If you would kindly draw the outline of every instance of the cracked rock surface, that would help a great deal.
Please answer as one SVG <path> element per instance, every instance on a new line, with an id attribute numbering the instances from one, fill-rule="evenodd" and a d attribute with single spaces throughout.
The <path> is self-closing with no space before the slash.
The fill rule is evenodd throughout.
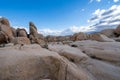
<path id="1" fill-rule="evenodd" d="M 81 41 L 73 42 L 68 45 L 56 44 L 49 44 L 47 49 L 42 48 L 38 45 L 37 44 L 27 45 L 22 46 L 20 50 L 19 48 L 19 45 L 13 46 L 14 45 L 7 46 L 3 48 L 0 48 L 0 80 L 119 80 L 120 78 L 120 43 L 118 42 L 105 42 L 89 41 L 85 40 L 87 41 Z M 76 47 L 71 47 L 71 45 L 76 45 Z"/>

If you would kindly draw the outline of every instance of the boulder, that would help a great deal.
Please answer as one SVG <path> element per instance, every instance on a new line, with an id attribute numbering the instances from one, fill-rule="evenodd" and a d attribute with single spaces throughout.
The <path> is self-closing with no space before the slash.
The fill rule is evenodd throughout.
<path id="1" fill-rule="evenodd" d="M 15 37 L 15 39 L 13 41 L 14 45 L 19 44 L 30 44 L 30 42 L 29 38 L 25 37 Z"/>
<path id="2" fill-rule="evenodd" d="M 8 36 L 6 35 L 7 34 L 2 31 L 0 31 L 0 44 L 3 44 L 3 46 L 6 46 L 4 44 L 9 43 L 8 42 Z"/>
<path id="3" fill-rule="evenodd" d="M 30 28 L 30 32 L 29 36 L 31 43 L 36 43 L 40 44 L 41 40 L 45 40 L 44 39 L 43 35 L 38 33 L 37 30 L 36 26 L 31 22 L 29 24 Z"/>
<path id="4" fill-rule="evenodd" d="M 61 56 L 57 53 L 55 52 L 49 51 L 40 47 L 35 48 L 37 47 L 31 45 L 27 46 L 28 45 L 24 46 L 24 49 L 20 50 L 15 47 L 17 46 L 15 46 L 12 48 L 5 48 L 1 50 L 0 51 L 0 64 L 3 64 L 1 65 L 0 66 L 0 80 L 47 80 L 45 79 L 52 80 L 88 80 L 88 76 L 85 74 L 84 70 L 80 69 L 74 64 L 73 64 L 66 59 Z M 10 51 L 6 50 L 9 49 L 10 49 Z"/>
<path id="5" fill-rule="evenodd" d="M 120 36 L 120 25 L 117 25 L 119 26 L 115 29 L 115 33 L 119 36 Z"/>
<path id="6" fill-rule="evenodd" d="M 12 33 L 14 37 L 17 37 L 17 32 L 15 28 L 11 27 Z"/>
<path id="7" fill-rule="evenodd" d="M 40 46 L 36 44 L 32 45 L 24 45 L 22 50 L 17 47 L 19 47 L 18 45 L 10 47 L 10 46 L 0 49 L 0 64 L 3 64 L 1 65 L 0 66 L 0 80 L 119 80 L 120 78 L 119 73 L 120 75 L 120 66 L 116 65 L 114 65 L 117 61 L 113 60 L 116 61 L 113 63 L 107 62 L 103 60 L 92 57 L 87 54 L 80 51 L 84 49 L 80 48 L 79 50 L 79 48 L 82 44 L 82 47 L 92 47 L 101 46 L 100 42 L 95 41 L 91 41 L 85 42 L 87 41 L 83 41 L 81 42 L 77 42 L 78 48 L 74 48 L 69 46 L 63 45 L 49 45 L 49 50 L 41 48 Z M 103 45 L 103 47 L 99 47 L 99 48 L 103 48 L 107 50 L 111 48 L 109 47 L 114 47 L 113 49 L 119 50 L 119 42 L 117 45 L 117 42 L 111 43 L 113 42 L 106 42 L 101 45 Z M 105 47 L 103 44 L 107 45 Z"/>
<path id="8" fill-rule="evenodd" d="M 88 35 L 82 32 L 78 32 L 80 33 L 77 33 L 72 36 L 72 40 L 75 41 L 84 40 L 88 39 Z"/>
<path id="9" fill-rule="evenodd" d="M 30 28 L 29 27 L 30 31 L 30 35 L 32 35 L 37 36 L 38 32 L 37 31 L 36 25 L 35 27 L 34 23 L 30 22 L 29 24 Z"/>
<path id="10" fill-rule="evenodd" d="M 67 45 L 61 45 L 58 44 L 54 45 L 49 45 L 49 49 L 58 53 L 62 56 L 66 57 L 69 61 L 73 62 L 78 63 L 83 60 L 85 60 L 89 57 L 87 55 L 81 52 L 81 50 L 71 47 Z"/>
<path id="11" fill-rule="evenodd" d="M 114 40 L 109 38 L 108 37 L 104 35 L 99 33 L 94 33 L 96 34 L 91 34 L 89 35 L 89 39 L 98 41 L 105 42 L 114 42 Z"/>
<path id="12" fill-rule="evenodd" d="M 110 38 L 116 37 L 115 33 L 115 29 L 104 29 L 106 30 L 102 30 L 100 33 Z"/>
<path id="13" fill-rule="evenodd" d="M 14 39 L 12 31 L 10 27 L 9 21 L 5 18 L 0 18 L 0 31 L 3 31 L 8 37 L 9 38 L 9 42 L 10 42 Z"/>
<path id="14" fill-rule="evenodd" d="M 49 35 L 45 37 L 45 40 L 48 42 L 56 42 L 57 41 L 57 37 L 55 36 L 51 36 Z"/>
<path id="15" fill-rule="evenodd" d="M 120 43 L 118 42 L 106 42 L 102 43 L 104 42 L 90 41 L 81 41 L 83 42 L 78 41 L 80 42 L 75 42 L 70 45 L 74 45 L 72 44 L 79 46 L 77 47 L 81 49 L 83 53 L 87 54 L 89 56 L 94 59 L 106 61 L 110 62 L 116 65 L 117 63 L 120 67 L 120 62 L 119 64 L 120 60 L 120 53 L 119 55 L 120 51 L 119 48 L 120 50 L 120 45 L 119 47 Z"/>
<path id="16" fill-rule="evenodd" d="M 17 37 L 27 37 L 27 32 L 24 28 L 22 29 L 18 28 L 16 32 L 17 32 Z"/>

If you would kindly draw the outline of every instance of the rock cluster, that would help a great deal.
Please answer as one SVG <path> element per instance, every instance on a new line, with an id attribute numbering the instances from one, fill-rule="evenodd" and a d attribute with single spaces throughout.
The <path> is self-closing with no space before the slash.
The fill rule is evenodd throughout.
<path id="1" fill-rule="evenodd" d="M 51 44 L 49 44 L 49 50 L 47 49 L 42 48 L 38 45 L 25 45 L 23 49 L 19 50 L 18 47 L 19 46 L 8 47 L 2 48 L 0 51 L 0 64 L 3 64 L 1 65 L 0 66 L 0 80 L 119 80 L 120 78 L 120 54 L 120 43 L 118 42 L 106 42 L 88 41 L 78 41 L 70 44 L 70 45 L 74 45 L 73 44 L 78 46 L 77 48 L 71 47 L 67 45 Z M 10 50 L 10 51 L 7 50 L 11 49 Z"/>
<path id="2" fill-rule="evenodd" d="M 115 29 L 108 29 L 102 30 L 102 31 L 97 33 L 87 34 L 82 32 L 76 33 L 72 35 L 66 36 L 50 36 L 50 35 L 45 38 L 47 40 L 45 41 L 52 42 L 67 41 L 75 41 L 90 40 L 94 40 L 102 42 L 109 42 L 120 41 L 120 25 Z"/>
<path id="3" fill-rule="evenodd" d="M 0 48 L 0 80 L 119 80 L 120 78 L 120 42 L 116 42 L 120 40 L 120 26 L 119 26 L 115 29 L 107 29 L 97 33 L 89 34 L 84 33 L 80 32 L 72 35 L 66 36 L 49 36 L 45 37 L 41 34 L 38 33 L 37 28 L 34 24 L 34 23 L 30 22 L 29 25 L 30 33 L 28 34 L 26 30 L 22 28 L 18 28 L 16 29 L 12 27 L 10 27 L 10 25 L 9 21 L 5 18 L 0 18 L 0 44 L 7 44 L 6 45 L 6 47 L 2 48 Z M 30 44 L 28 45 L 23 45 L 25 44 Z M 21 45 L 16 45 L 16 44 L 20 44 Z M 33 44 L 36 43 L 38 44 Z"/>
<path id="4" fill-rule="evenodd" d="M 43 35 L 38 33 L 37 30 L 36 26 L 31 22 L 29 23 L 30 29 L 30 34 L 28 34 L 26 30 L 23 28 L 18 28 L 16 29 L 12 27 L 10 27 L 10 25 L 9 21 L 5 18 L 0 18 L 0 36 L 1 34 L 0 40 L 0 44 L 3 44 L 11 42 L 15 44 L 25 44 L 36 43 L 42 45 L 40 46 L 44 46 L 45 45 L 44 36 Z"/>

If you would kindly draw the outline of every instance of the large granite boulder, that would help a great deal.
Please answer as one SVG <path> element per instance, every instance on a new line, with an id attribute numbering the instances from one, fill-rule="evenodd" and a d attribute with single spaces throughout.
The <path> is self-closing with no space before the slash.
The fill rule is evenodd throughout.
<path id="1" fill-rule="evenodd" d="M 120 36 L 120 25 L 117 25 L 119 26 L 115 29 L 115 33 L 119 36 Z"/>
<path id="2" fill-rule="evenodd" d="M 9 21 L 5 18 L 0 18 L 0 31 L 2 31 L 8 36 L 9 40 L 10 43 L 13 39 L 14 39 L 12 31 L 10 27 L 10 25 Z"/>
<path id="3" fill-rule="evenodd" d="M 17 32 L 17 37 L 27 37 L 27 32 L 24 28 L 22 29 L 18 28 L 16 32 Z"/>
<path id="4" fill-rule="evenodd" d="M 11 27 L 12 33 L 14 37 L 17 37 L 17 32 L 15 28 Z"/>
<path id="5" fill-rule="evenodd" d="M 19 44 L 30 44 L 30 42 L 29 38 L 25 37 L 15 37 L 15 39 L 13 41 L 14 45 Z"/>
<path id="6" fill-rule="evenodd" d="M 94 33 L 96 34 L 91 34 L 89 35 L 89 39 L 98 41 L 103 42 L 114 42 L 114 40 L 109 38 L 108 37 L 104 35 L 99 33 Z"/>
<path id="7" fill-rule="evenodd" d="M 30 32 L 29 36 L 31 43 L 36 43 L 40 44 L 41 40 L 45 40 L 44 39 L 43 35 L 38 33 L 37 30 L 36 26 L 31 22 L 29 24 Z"/>
<path id="8" fill-rule="evenodd" d="M 104 29 L 106 30 L 102 30 L 100 33 L 107 36 L 107 37 L 111 38 L 116 37 L 115 33 L 115 29 Z"/>
<path id="9" fill-rule="evenodd" d="M 88 80 L 88 76 L 85 74 L 84 70 L 80 69 L 75 64 L 70 62 L 65 58 L 61 56 L 57 53 L 52 51 L 49 51 L 40 47 L 41 46 L 33 45 L 29 46 L 25 45 L 24 48 L 25 49 L 19 50 L 17 47 L 17 46 L 10 48 L 10 47 L 0 50 L 0 64 L 3 64 L 1 65 L 0 66 L 0 80 Z M 10 51 L 7 50 L 10 49 Z"/>
<path id="10" fill-rule="evenodd" d="M 72 40 L 75 41 L 84 40 L 88 39 L 88 35 L 82 32 L 78 32 L 80 33 L 77 33 L 72 36 Z"/>
<path id="11" fill-rule="evenodd" d="M 5 46 L 4 44 L 8 43 L 8 38 L 7 34 L 2 31 L 0 31 L 0 44 L 3 44 Z"/>
<path id="12" fill-rule="evenodd" d="M 33 45 L 24 45 L 22 49 L 21 48 L 20 50 L 18 45 L 10 47 L 11 46 L 0 49 L 0 64 L 3 64 L 1 65 L 0 66 L 0 80 L 119 80 L 120 78 L 119 73 L 120 75 L 120 67 L 119 60 L 120 60 L 118 51 L 119 52 L 120 50 L 119 43 L 115 42 L 103 42 L 105 43 L 95 41 L 91 41 L 85 42 L 87 41 L 84 41 L 80 42 L 74 42 L 73 44 L 79 45 L 78 46 L 78 48 L 74 48 L 69 46 L 56 44 L 54 45 L 49 44 L 49 50 L 41 48 L 40 46 L 35 44 Z M 103 53 L 96 53 L 92 50 L 87 51 L 88 49 L 83 49 L 87 47 L 88 48 L 92 48 L 103 51 L 102 50 L 102 49 L 109 50 L 115 50 L 117 51 L 113 53 Z M 98 57 L 97 54 L 100 55 L 102 56 Z M 115 61 L 112 61 L 112 57 L 113 59 Z M 92 56 L 90 55 L 88 54 L 92 54 Z M 111 55 L 109 56 L 108 54 L 109 54 Z M 106 46 L 103 45 L 105 44 Z M 113 58 L 112 56 L 113 54 Z M 106 59 L 105 57 L 106 55 Z"/>
<path id="13" fill-rule="evenodd" d="M 105 43 L 94 41 L 90 41 L 84 40 L 86 41 L 80 41 L 72 43 L 73 44 L 78 46 L 77 48 L 73 48 L 65 45 L 59 45 L 57 44 L 53 45 L 49 45 L 49 49 L 58 53 L 62 56 L 67 59 L 74 64 L 77 65 L 78 69 L 76 68 L 78 70 L 83 71 L 81 72 L 87 75 L 87 80 L 115 80 L 119 79 L 120 75 L 119 77 L 120 71 L 120 62 L 119 64 L 120 58 L 120 54 L 119 56 L 120 51 L 119 48 L 120 50 L 119 44 L 116 43 L 118 42 L 103 42 Z M 80 79 L 83 80 L 85 79 Z M 73 78 L 72 80 L 74 80 Z M 88 49 L 89 48 L 91 49 Z M 100 51 L 97 51 L 98 50 Z"/>

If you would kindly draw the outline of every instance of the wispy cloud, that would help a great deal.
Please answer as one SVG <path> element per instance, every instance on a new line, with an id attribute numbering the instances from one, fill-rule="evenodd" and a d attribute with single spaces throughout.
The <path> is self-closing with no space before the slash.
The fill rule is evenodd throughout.
<path id="1" fill-rule="evenodd" d="M 67 29 L 61 30 L 57 31 L 59 30 L 46 29 L 44 29 L 42 30 L 41 28 L 40 33 L 41 33 L 46 36 L 47 35 L 55 35 L 60 36 L 71 35 L 75 33 L 82 32 L 88 32 L 95 31 L 96 30 L 94 26 L 75 26 L 75 25 Z"/>
<path id="2" fill-rule="evenodd" d="M 104 29 L 106 25 L 107 29 L 109 27 L 113 28 L 111 27 L 117 27 L 115 26 L 120 24 L 120 5 L 114 5 L 108 9 L 98 9 L 96 10 L 92 13 L 93 17 L 89 20 L 87 21 L 90 22 L 97 23 L 93 26 L 98 26 L 100 28 L 101 26 L 101 30 L 104 26 Z"/>
<path id="3" fill-rule="evenodd" d="M 115 3 L 120 1 L 118 0 L 113 0 Z"/>
<path id="4" fill-rule="evenodd" d="M 101 2 L 101 0 L 96 0 L 97 2 Z"/>
<path id="5" fill-rule="evenodd" d="M 90 0 L 89 3 L 92 3 L 93 1 L 100 2 L 102 1 L 100 0 Z"/>
<path id="6" fill-rule="evenodd" d="M 0 16 L 1 19 L 3 17 L 1 16 Z"/>
<path id="7" fill-rule="evenodd" d="M 81 9 L 81 11 L 85 11 L 85 9 Z"/>
<path id="8" fill-rule="evenodd" d="M 91 3 L 95 0 L 90 0 L 89 3 Z"/>

